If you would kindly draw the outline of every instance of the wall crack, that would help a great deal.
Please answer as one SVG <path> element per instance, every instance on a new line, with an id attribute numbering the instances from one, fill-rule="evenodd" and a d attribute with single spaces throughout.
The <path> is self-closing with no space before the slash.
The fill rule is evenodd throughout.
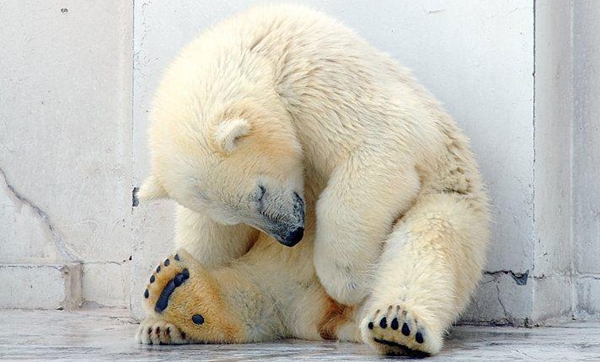
<path id="1" fill-rule="evenodd" d="M 506 320 L 509 325 L 514 325 L 513 318 L 509 312 L 507 310 L 503 302 L 502 301 L 500 294 L 500 289 L 498 284 L 496 284 L 497 294 L 497 296 L 499 303 L 503 310 L 505 320 Z"/>
<path id="2" fill-rule="evenodd" d="M 483 275 L 492 275 L 490 276 L 497 277 L 501 275 L 501 274 L 510 275 L 516 283 L 518 285 L 526 285 L 529 277 L 529 270 L 525 270 L 527 271 L 521 273 L 519 272 L 515 272 L 511 270 L 499 270 L 495 271 L 484 271 Z"/>
<path id="3" fill-rule="evenodd" d="M 44 224 L 52 236 L 52 238 L 56 247 L 62 256 L 67 260 L 77 262 L 82 259 L 67 245 L 54 226 L 48 214 L 30 200 L 16 190 L 14 186 L 9 181 L 4 170 L 0 166 L 0 174 L 3 178 L 7 188 L 13 196 L 23 204 L 27 205 L 34 211 Z"/>

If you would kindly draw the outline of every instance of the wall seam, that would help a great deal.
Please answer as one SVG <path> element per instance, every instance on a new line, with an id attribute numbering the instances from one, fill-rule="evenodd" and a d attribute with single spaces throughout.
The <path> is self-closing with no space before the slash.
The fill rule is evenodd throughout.
<path id="1" fill-rule="evenodd" d="M 536 256 L 536 242 L 538 237 L 536 219 L 536 190 L 537 186 L 536 179 L 536 158 L 537 154 L 536 133 L 536 60 L 536 25 L 537 13 L 536 15 L 537 0 L 533 0 L 533 47 L 532 52 L 533 56 L 532 67 L 533 67 L 532 78 L 533 83 L 532 90 L 532 143 L 533 147 L 532 174 L 532 216 L 533 236 L 532 240 L 533 242 L 532 273 L 535 276 Z M 532 302 L 535 307 L 535 287 L 532 292 L 533 294 Z"/>
<path id="2" fill-rule="evenodd" d="M 578 273 L 575 261 L 578 249 L 575 239 L 574 225 L 576 213 L 575 210 L 574 198 L 575 194 L 574 190 L 575 154 L 574 141 L 575 133 L 574 128 L 576 125 L 575 82 L 575 62 L 574 19 L 575 8 L 576 4 L 572 1 L 569 1 L 570 9 L 570 56 L 571 76 L 570 83 L 571 109 L 570 139 L 569 150 L 570 154 L 569 165 L 570 176 L 569 181 L 569 198 L 570 202 L 569 207 L 570 215 L 569 232 L 571 256 L 571 278 L 570 282 L 571 286 L 571 310 L 572 318 L 575 318 L 578 304 L 576 283 L 578 279 Z"/>
<path id="3" fill-rule="evenodd" d="M 131 148 L 130 159 L 130 188 L 132 191 L 132 200 L 129 229 L 130 231 L 129 235 L 130 237 L 129 241 L 131 245 L 132 256 L 133 255 L 135 246 L 134 239 L 133 221 L 134 215 L 134 199 L 135 195 L 134 174 L 135 153 L 134 148 L 134 133 L 135 129 L 134 125 L 135 115 L 135 55 L 136 57 L 135 48 L 135 18 L 136 0 L 131 1 L 132 8 L 131 43 L 131 101 L 130 124 L 130 144 Z M 129 288 L 128 306 L 130 311 L 133 311 L 132 300 L 132 286 L 130 281 Z M 134 264 L 130 263 L 131 275 L 134 275 Z"/>

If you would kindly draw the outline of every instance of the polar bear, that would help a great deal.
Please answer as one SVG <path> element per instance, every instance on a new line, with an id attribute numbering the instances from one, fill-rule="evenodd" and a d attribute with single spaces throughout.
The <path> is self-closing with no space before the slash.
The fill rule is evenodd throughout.
<path id="1" fill-rule="evenodd" d="M 158 88 L 152 110 L 149 137 L 153 172 L 139 190 L 141 199 L 173 198 L 178 204 L 175 244 L 180 249 L 157 267 L 143 296 L 149 318 L 142 322 L 137 337 L 141 343 L 254 342 L 286 337 L 364 341 L 383 354 L 438 353 L 446 330 L 466 306 L 481 274 L 488 237 L 488 201 L 468 141 L 436 100 L 406 70 L 337 21 L 303 6 L 272 5 L 250 8 L 214 26 L 186 47 L 168 68 Z"/>

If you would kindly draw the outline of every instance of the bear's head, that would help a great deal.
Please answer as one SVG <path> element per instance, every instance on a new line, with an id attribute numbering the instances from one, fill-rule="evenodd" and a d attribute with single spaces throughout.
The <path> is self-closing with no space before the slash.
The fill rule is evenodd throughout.
<path id="1" fill-rule="evenodd" d="M 171 198 L 184 207 L 206 215 L 218 223 L 227 224 L 245 223 L 270 235 L 284 245 L 293 246 L 303 238 L 305 215 L 305 204 L 303 198 L 303 177 L 302 150 L 289 116 L 281 107 L 274 106 L 266 107 L 264 103 L 258 106 L 253 101 L 224 106 L 220 112 L 183 111 L 179 112 L 154 112 L 154 121 L 150 129 L 150 146 L 152 157 L 152 174 L 141 186 L 138 195 L 143 199 Z"/>

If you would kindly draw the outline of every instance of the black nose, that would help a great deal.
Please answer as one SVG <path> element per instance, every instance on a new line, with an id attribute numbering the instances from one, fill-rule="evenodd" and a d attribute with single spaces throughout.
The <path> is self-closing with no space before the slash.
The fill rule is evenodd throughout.
<path id="1" fill-rule="evenodd" d="M 290 247 L 294 246 L 299 242 L 300 242 L 303 237 L 304 231 L 304 227 L 299 227 L 294 230 L 288 234 L 285 240 L 285 245 Z"/>

